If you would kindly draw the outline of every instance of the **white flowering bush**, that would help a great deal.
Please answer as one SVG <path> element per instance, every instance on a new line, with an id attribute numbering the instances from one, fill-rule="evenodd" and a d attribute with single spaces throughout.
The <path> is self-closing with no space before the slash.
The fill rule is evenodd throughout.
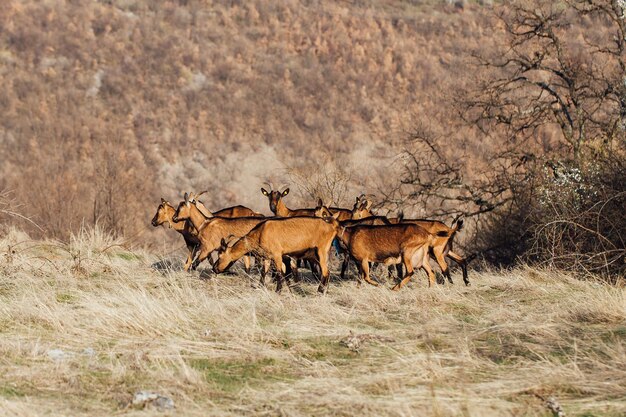
<path id="1" fill-rule="evenodd" d="M 526 260 L 550 266 L 611 277 L 623 275 L 626 271 L 626 250 L 623 238 L 626 233 L 626 161 L 622 150 L 617 150 L 601 158 L 596 158 L 582 167 L 562 162 L 546 164 L 541 170 L 539 184 L 534 191 L 536 204 L 530 199 L 525 220 L 530 245 L 524 256 Z"/>
<path id="2" fill-rule="evenodd" d="M 544 208 L 561 206 L 565 204 L 574 208 L 580 209 L 586 201 L 592 201 L 599 197 L 599 191 L 597 186 L 600 173 L 600 167 L 596 164 L 589 166 L 584 172 L 581 168 L 573 166 L 568 166 L 563 163 L 545 165 L 542 172 L 543 178 L 542 184 L 538 191 L 539 202 Z"/>
<path id="3" fill-rule="evenodd" d="M 617 3 L 620 8 L 621 8 L 622 12 L 622 19 L 626 19 L 625 13 L 626 9 L 626 0 L 617 0 Z"/>

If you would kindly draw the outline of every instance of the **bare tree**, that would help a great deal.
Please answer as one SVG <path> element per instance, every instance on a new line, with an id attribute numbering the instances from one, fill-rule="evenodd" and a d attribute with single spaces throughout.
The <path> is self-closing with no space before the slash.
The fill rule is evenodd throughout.
<path id="1" fill-rule="evenodd" d="M 626 32 L 622 6 L 615 0 L 569 0 L 562 2 L 532 0 L 513 2 L 499 9 L 498 16 L 506 33 L 504 44 L 490 54 L 474 54 L 488 75 L 477 89 L 463 100 L 462 114 L 465 120 L 478 127 L 486 134 L 499 133 L 507 138 L 507 151 L 521 152 L 555 150 L 561 158 L 568 157 L 575 166 L 583 164 L 584 152 L 596 153 L 610 150 L 619 136 L 623 135 L 626 106 L 624 47 Z M 538 143 L 546 131 L 554 133 L 554 141 Z"/>
<path id="2" fill-rule="evenodd" d="M 450 143 L 446 136 L 434 134 L 421 126 L 410 135 L 400 158 L 404 165 L 404 172 L 398 185 L 386 193 L 385 205 L 423 205 L 435 216 L 464 215 L 475 219 L 474 250 L 495 263 L 511 264 L 519 259 L 576 270 L 614 276 L 625 271 L 626 251 L 623 238 L 626 215 L 623 209 L 626 205 L 626 136 L 626 74 L 625 53 L 626 31 L 623 2 L 614 0 L 567 0 L 563 2 L 529 0 L 509 2 L 495 9 L 505 35 L 498 49 L 472 54 L 480 69 L 477 83 L 470 90 L 462 91 L 454 100 L 466 128 L 475 128 L 495 143 L 498 150 L 485 161 L 485 168 L 470 180 L 464 178 L 463 158 L 443 152 L 441 145 Z"/>
<path id="3" fill-rule="evenodd" d="M 345 206 L 352 197 L 349 191 L 349 185 L 352 178 L 351 168 L 348 166 L 343 166 L 332 157 L 327 157 L 320 163 L 310 163 L 306 165 L 295 166 L 287 168 L 287 174 L 291 182 L 297 185 L 301 194 L 309 203 L 316 202 L 319 197 L 327 204 L 341 205 Z"/>

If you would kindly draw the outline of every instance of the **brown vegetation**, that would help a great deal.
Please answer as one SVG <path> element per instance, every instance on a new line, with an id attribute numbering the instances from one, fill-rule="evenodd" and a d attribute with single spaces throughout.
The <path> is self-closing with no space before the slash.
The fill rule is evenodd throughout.
<path id="1" fill-rule="evenodd" d="M 517 259 L 614 276 L 624 271 L 623 217 L 624 193 L 624 24 L 620 3 L 613 0 L 577 1 L 518 0 L 490 6 L 488 2 L 464 2 L 460 9 L 446 1 L 272 2 L 257 0 L 246 2 L 149 2 L 144 0 L 73 3 L 11 0 L 3 3 L 0 15 L 0 146 L 0 189 L 13 191 L 18 212 L 39 226 L 15 216 L 0 215 L 32 233 L 65 239 L 84 224 L 97 225 L 141 244 L 170 246 L 169 236 L 147 227 L 148 207 L 142 202 L 179 194 L 181 187 L 211 189 L 211 210 L 238 203 L 267 213 L 264 203 L 251 191 L 267 178 L 292 181 L 293 207 L 307 207 L 319 196 L 341 208 L 360 192 L 376 193 L 375 209 L 378 215 L 403 210 L 411 217 L 433 217 L 448 222 L 451 216 L 465 212 L 469 230 L 460 241 L 466 251 L 501 265 L 512 265 Z"/>
<path id="2" fill-rule="evenodd" d="M 425 119 L 418 123 L 406 142 L 402 157 L 404 172 L 394 187 L 380 188 L 385 200 L 378 205 L 388 210 L 409 206 L 426 207 L 418 217 L 465 215 L 474 234 L 469 240 L 475 253 L 493 264 L 511 266 L 522 260 L 576 271 L 587 276 L 600 275 L 611 280 L 624 275 L 626 250 L 624 239 L 626 218 L 625 160 L 626 71 L 625 50 L 626 27 L 623 2 L 612 0 L 570 0 L 559 2 L 540 0 L 520 0 L 505 3 L 494 10 L 499 29 L 490 46 L 469 52 L 479 70 L 469 75 L 475 82 L 458 89 L 446 107 L 458 117 L 435 127 Z M 480 134 L 491 147 L 478 147 L 484 154 L 482 158 L 467 159 L 458 144 L 448 139 L 471 131 Z"/>
<path id="3" fill-rule="evenodd" d="M 137 218 L 148 219 L 151 214 L 142 202 L 179 195 L 182 189 L 211 189 L 211 210 L 238 203 L 266 213 L 266 205 L 251 192 L 267 177 L 279 178 L 294 166 L 311 176 L 327 172 L 325 163 L 341 165 L 348 179 L 333 195 L 295 196 L 293 205 L 303 207 L 317 196 L 334 198 L 337 206 L 375 183 L 396 152 L 390 145 L 399 140 L 414 117 L 439 108 L 435 92 L 460 75 L 465 66 L 460 50 L 483 43 L 490 30 L 479 8 L 468 5 L 462 14 L 442 2 L 278 2 L 258 0 L 244 2 L 216 1 L 155 2 L 143 0 L 70 3 L 9 0 L 0 5 L 0 161 L 0 189 L 14 190 L 25 213 L 44 228 L 47 235 L 66 239 L 84 223 L 95 224 L 148 244 L 155 239 L 146 223 L 138 227 Z M 355 176 L 349 173 L 365 164 L 369 171 Z M 326 178 L 316 185 L 326 187 Z M 61 222 L 56 213 L 65 214 Z"/>
<path id="4" fill-rule="evenodd" d="M 514 0 L 505 2 L 427 1 L 107 0 L 86 2 L 11 0 L 0 2 L 0 345 L 0 410 L 16 415 L 88 415 L 137 414 L 133 393 L 152 388 L 181 415 L 541 415 L 548 413 L 624 415 L 626 310 L 623 278 L 626 267 L 626 3 L 620 0 Z M 399 293 L 340 281 L 326 297 L 318 296 L 305 279 L 280 296 L 256 287 L 247 272 L 201 280 L 188 272 L 219 246 L 218 273 L 250 253 L 265 259 L 261 282 L 273 262 L 279 291 L 291 257 L 320 263 L 319 293 L 326 291 L 335 264 L 328 252 L 336 234 L 358 264 L 362 278 L 372 283 L 369 262 L 404 263 L 407 274 L 393 288 L 408 287 Z M 469 226 L 459 242 L 464 253 L 485 260 L 473 277 L 474 286 L 436 286 L 429 264 L 430 252 L 451 282 L 445 254 L 460 263 L 467 284 L 467 261 L 450 250 L 459 214 Z M 319 215 L 315 217 L 263 218 L 257 211 L 268 211 L 257 189 L 265 179 L 292 183 L 291 207 L 308 207 L 320 197 L 317 208 L 289 210 L 282 200 L 291 190 L 262 190 L 277 216 Z M 173 235 L 148 226 L 152 203 L 162 199 L 152 224 L 167 223 L 184 236 L 187 259 L 181 269 Z M 175 212 L 163 197 L 180 194 L 180 188 L 210 189 L 210 209 L 188 195 Z M 420 280 L 408 282 L 419 265 L 428 272 L 429 288 Z M 504 273 L 485 272 L 488 264 L 518 268 Z M 613 284 L 575 280 L 581 273 Z M 522 262 L 551 267 L 547 270 L 519 268 Z M 443 220 L 405 220 L 403 215 Z"/>

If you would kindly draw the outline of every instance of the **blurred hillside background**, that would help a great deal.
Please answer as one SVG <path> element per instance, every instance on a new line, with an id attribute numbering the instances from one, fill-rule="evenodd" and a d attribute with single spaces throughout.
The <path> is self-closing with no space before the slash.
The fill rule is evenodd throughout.
<path id="1" fill-rule="evenodd" d="M 518 2 L 410 0 L 297 1 L 127 0 L 75 1 L 6 0 L 0 3 L 0 184 L 4 220 L 38 236 L 66 239 L 83 225 L 96 225 L 138 244 L 149 245 L 174 235 L 148 226 L 161 196 L 175 204 L 184 191 L 209 190 L 204 202 L 213 210 L 239 203 L 268 214 L 267 200 L 258 191 L 264 181 L 290 184 L 292 192 L 286 200 L 289 207 L 312 206 L 317 195 L 338 205 L 350 206 L 356 194 L 371 193 L 381 214 L 403 210 L 407 216 L 438 217 L 449 223 L 454 215 L 467 214 L 469 227 L 461 239 L 469 249 L 499 264 L 513 263 L 522 253 L 540 261 L 539 251 L 558 259 L 554 240 L 541 240 L 549 235 L 574 244 L 563 253 L 589 253 L 589 248 L 577 247 L 583 229 L 541 229 L 553 219 L 593 211 L 595 218 L 610 218 L 609 225 L 593 231 L 605 256 L 598 270 L 624 272 L 623 243 L 618 225 L 623 226 L 624 138 L 620 123 L 626 107 L 623 91 L 623 49 L 612 50 L 602 67 L 595 70 L 598 52 L 590 44 L 613 48 L 615 34 L 623 29 L 620 1 L 592 1 L 609 7 L 607 12 L 575 9 L 580 2 Z M 539 36 L 522 56 L 536 63 L 551 56 L 575 73 L 599 75 L 615 89 L 603 93 L 612 100 L 576 99 L 575 90 L 600 92 L 600 84 L 557 84 L 574 101 L 557 105 L 542 84 L 551 85 L 550 76 L 541 76 L 504 98 L 490 89 L 496 81 L 517 73 L 501 61 L 516 46 L 511 24 L 523 10 L 545 10 L 538 17 L 554 15 L 555 37 L 564 36 L 562 56 Z M 559 113 L 574 102 L 574 131 L 587 132 L 577 148 L 569 138 L 572 127 L 560 125 Z M 617 176 L 581 197 L 578 176 L 607 179 L 606 169 Z M 611 215 L 592 209 L 607 200 L 614 209 Z M 561 210 L 554 207 L 553 200 L 574 202 Z M 576 182 L 564 195 L 563 177 Z M 534 212 L 537 189 L 545 198 Z M 612 133 L 594 127 L 614 125 Z M 36 226 L 10 213 L 27 216 Z M 488 101 L 503 98 L 498 105 Z"/>

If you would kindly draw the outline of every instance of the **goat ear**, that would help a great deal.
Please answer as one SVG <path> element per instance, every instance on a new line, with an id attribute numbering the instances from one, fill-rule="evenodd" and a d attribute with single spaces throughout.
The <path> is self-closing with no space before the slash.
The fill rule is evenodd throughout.
<path id="1" fill-rule="evenodd" d="M 318 198 L 317 205 L 317 207 L 322 207 L 323 205 L 323 200 L 320 198 Z"/>
<path id="2" fill-rule="evenodd" d="M 261 191 L 263 195 L 268 196 L 269 192 L 268 194 L 268 191 L 263 188 L 261 188 Z"/>
<path id="3" fill-rule="evenodd" d="M 283 195 L 281 196 L 284 196 L 288 195 L 290 190 L 288 189 L 290 188 L 286 188 L 281 194 Z"/>
<path id="4" fill-rule="evenodd" d="M 185 191 L 184 197 L 184 201 L 187 203 L 189 200 L 189 194 L 186 192 Z"/>
<path id="5" fill-rule="evenodd" d="M 370 210 L 371 206 L 372 208 L 373 203 L 372 201 L 366 200 L 366 210 Z"/>
<path id="6" fill-rule="evenodd" d="M 338 210 L 336 213 L 331 216 L 336 220 L 339 218 L 340 214 L 340 213 Z"/>

